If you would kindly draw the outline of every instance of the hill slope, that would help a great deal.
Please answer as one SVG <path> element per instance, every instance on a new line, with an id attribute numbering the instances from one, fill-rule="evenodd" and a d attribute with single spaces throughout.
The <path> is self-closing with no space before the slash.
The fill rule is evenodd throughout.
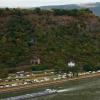
<path id="1" fill-rule="evenodd" d="M 76 4 L 65 5 L 61 5 L 55 6 L 56 5 L 50 6 L 46 6 L 40 7 L 43 9 L 54 9 L 52 8 L 57 9 L 75 9 L 88 8 L 92 11 L 93 11 L 94 14 L 98 16 L 100 16 L 100 2 L 96 2 L 98 3 L 91 3 L 78 5 Z"/>
<path id="2" fill-rule="evenodd" d="M 47 68 L 52 69 L 54 68 L 59 70 L 65 70 L 67 65 L 67 62 L 74 59 L 77 64 L 78 67 L 79 65 L 81 70 L 84 65 L 96 66 L 100 66 L 100 18 L 91 13 L 88 9 L 84 10 L 83 9 L 79 10 L 68 10 L 70 11 L 62 10 L 56 10 L 52 11 L 42 10 L 38 9 L 33 10 L 7 9 L 3 10 L 1 8 L 0 12 L 2 12 L 0 16 L 0 64 L 0 74 L 3 74 L 3 68 L 5 72 L 8 73 L 9 69 L 11 69 L 22 68 L 17 66 L 24 66 L 28 65 L 28 66 L 32 65 L 32 61 L 35 59 L 39 58 L 41 61 L 41 66 L 45 66 Z"/>

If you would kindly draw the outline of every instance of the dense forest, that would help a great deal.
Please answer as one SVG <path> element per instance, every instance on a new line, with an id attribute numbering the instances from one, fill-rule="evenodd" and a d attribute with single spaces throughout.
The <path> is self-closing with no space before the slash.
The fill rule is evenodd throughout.
<path id="1" fill-rule="evenodd" d="M 15 72 L 22 69 L 24 70 L 39 69 L 48 69 L 63 70 L 61 71 L 68 69 L 67 63 L 72 60 L 72 61 L 76 62 L 76 65 L 79 70 L 96 70 L 100 69 L 100 17 L 96 16 L 88 9 L 84 9 L 76 10 L 78 9 L 68 10 L 61 9 L 43 10 L 39 9 L 41 8 L 31 9 L 12 9 L 7 8 L 3 9 L 0 9 L 0 76 L 4 76 L 8 73 Z M 33 59 L 40 59 L 40 64 L 35 64 L 31 62 L 35 60 Z"/>

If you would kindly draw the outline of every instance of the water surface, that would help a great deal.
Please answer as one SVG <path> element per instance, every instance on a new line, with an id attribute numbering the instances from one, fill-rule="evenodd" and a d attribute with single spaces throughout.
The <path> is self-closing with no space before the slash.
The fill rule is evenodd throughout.
<path id="1" fill-rule="evenodd" d="M 57 85 L 54 87 L 53 86 L 51 87 L 56 89 L 62 90 L 60 93 L 48 96 L 38 98 L 34 99 L 31 100 L 100 100 L 100 77 L 94 77 L 96 78 L 91 78 L 74 81 L 67 82 L 63 84 L 57 86 Z"/>

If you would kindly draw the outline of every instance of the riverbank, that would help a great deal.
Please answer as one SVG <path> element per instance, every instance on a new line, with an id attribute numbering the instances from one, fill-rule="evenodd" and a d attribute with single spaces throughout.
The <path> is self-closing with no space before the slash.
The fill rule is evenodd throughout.
<path id="1" fill-rule="evenodd" d="M 63 83 L 69 81 L 80 80 L 81 79 L 93 77 L 100 76 L 100 73 L 93 73 L 86 75 L 82 75 L 78 77 L 68 78 L 54 81 L 50 81 L 41 83 L 28 85 L 16 87 L 4 89 L 0 89 L 0 94 L 6 93 L 4 94 L 11 92 L 16 92 L 28 90 L 32 88 L 34 89 L 35 88 L 45 86 L 49 86 L 50 85 Z"/>

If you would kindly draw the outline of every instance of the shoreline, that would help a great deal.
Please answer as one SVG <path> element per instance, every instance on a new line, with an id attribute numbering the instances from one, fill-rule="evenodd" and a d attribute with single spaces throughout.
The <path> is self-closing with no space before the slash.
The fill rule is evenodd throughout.
<path id="1" fill-rule="evenodd" d="M 83 75 L 78 77 L 68 78 L 54 81 L 50 81 L 43 83 L 34 84 L 22 86 L 10 88 L 4 89 L 0 89 L 0 94 L 5 94 L 11 92 L 17 92 L 26 90 L 26 91 L 33 88 L 33 89 L 36 88 L 43 86 L 49 86 L 55 84 L 53 85 L 59 84 L 70 81 L 78 80 L 83 79 L 90 78 L 98 76 L 100 76 L 100 73 L 92 73 L 88 75 Z"/>

